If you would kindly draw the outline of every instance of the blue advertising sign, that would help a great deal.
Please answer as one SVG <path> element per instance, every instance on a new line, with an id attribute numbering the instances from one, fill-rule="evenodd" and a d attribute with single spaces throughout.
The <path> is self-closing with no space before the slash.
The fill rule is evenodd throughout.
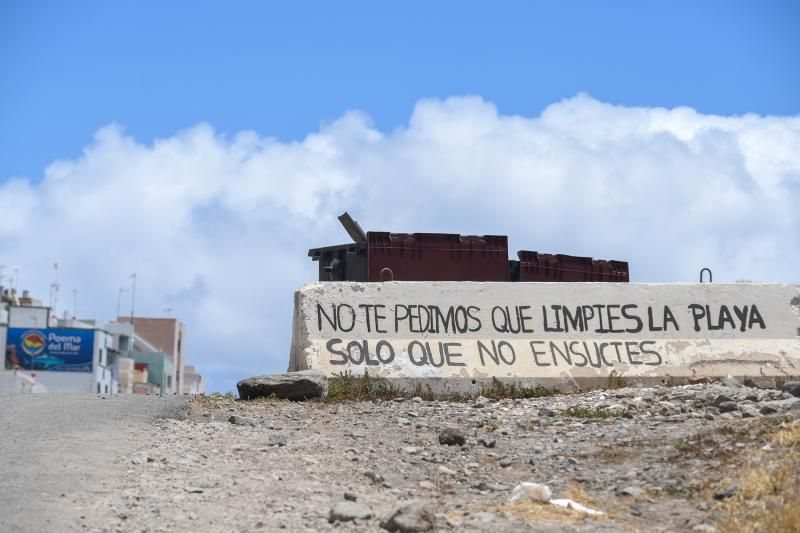
<path id="1" fill-rule="evenodd" d="M 6 353 L 6 367 L 11 368 L 15 367 L 30 370 L 92 372 L 95 330 L 79 329 L 50 329 L 9 328 L 7 332 Z"/>

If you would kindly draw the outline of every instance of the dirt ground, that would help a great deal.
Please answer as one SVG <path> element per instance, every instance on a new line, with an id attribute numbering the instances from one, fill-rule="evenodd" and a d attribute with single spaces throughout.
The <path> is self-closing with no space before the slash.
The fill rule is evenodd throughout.
<path id="1" fill-rule="evenodd" d="M 319 402 L 241 401 L 223 397 L 194 399 L 185 418 L 160 420 L 141 449 L 116 459 L 114 466 L 124 472 L 119 485 L 87 502 L 86 531 L 383 531 L 391 514 L 408 502 L 419 502 L 432 512 L 430 519 L 416 517 L 419 527 L 440 531 L 746 531 L 783 530 L 797 504 L 800 400 L 780 391 L 713 384 L 667 388 L 623 389 L 515 400 L 427 401 L 420 399 L 331 403 Z M 554 498 L 568 498 L 604 514 L 595 516 L 537 501 L 509 502 L 515 486 L 524 482 L 547 484 Z M 332 521 L 331 510 L 348 499 L 358 504 L 351 516 L 338 514 Z M 464 445 L 439 443 L 444 429 L 464 437 Z"/>

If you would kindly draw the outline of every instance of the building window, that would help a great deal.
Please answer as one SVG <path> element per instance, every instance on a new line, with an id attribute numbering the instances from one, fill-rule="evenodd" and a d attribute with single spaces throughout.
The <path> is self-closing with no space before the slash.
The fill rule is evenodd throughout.
<path id="1" fill-rule="evenodd" d="M 101 387 L 100 383 L 97 383 L 97 393 L 100 394 L 101 392 Z"/>

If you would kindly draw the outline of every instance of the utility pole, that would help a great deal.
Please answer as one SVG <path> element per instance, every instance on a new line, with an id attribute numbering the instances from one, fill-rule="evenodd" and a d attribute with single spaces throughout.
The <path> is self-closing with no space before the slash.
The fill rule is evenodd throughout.
<path id="1" fill-rule="evenodd" d="M 136 280 L 136 273 L 133 273 L 130 277 L 132 280 L 132 290 L 131 288 L 132 296 L 131 305 L 130 324 L 131 326 L 130 331 L 131 333 L 129 343 L 129 357 L 133 358 L 132 357 L 132 352 L 134 341 L 135 335 L 134 320 Z"/>
<path id="2" fill-rule="evenodd" d="M 128 291 L 124 288 L 119 288 L 118 297 L 118 302 L 117 309 L 115 317 L 115 321 L 119 319 L 121 315 L 121 298 L 123 293 Z"/>
<path id="3" fill-rule="evenodd" d="M 73 319 L 77 319 L 78 314 L 77 309 L 77 299 L 78 291 L 77 289 L 73 289 Z"/>

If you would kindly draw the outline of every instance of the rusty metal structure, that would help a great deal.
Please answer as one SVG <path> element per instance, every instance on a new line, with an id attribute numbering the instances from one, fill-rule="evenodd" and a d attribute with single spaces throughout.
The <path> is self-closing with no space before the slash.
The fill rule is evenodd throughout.
<path id="1" fill-rule="evenodd" d="M 503 235 L 470 236 L 441 233 L 413 233 L 365 232 L 347 212 L 338 218 L 354 242 L 346 244 L 310 249 L 307 255 L 319 263 L 319 281 L 360 281 L 365 282 L 388 281 L 573 282 L 629 282 L 629 267 L 626 261 L 604 260 L 560 254 L 548 254 L 523 250 L 518 252 L 518 260 L 508 260 L 508 238 Z"/>

